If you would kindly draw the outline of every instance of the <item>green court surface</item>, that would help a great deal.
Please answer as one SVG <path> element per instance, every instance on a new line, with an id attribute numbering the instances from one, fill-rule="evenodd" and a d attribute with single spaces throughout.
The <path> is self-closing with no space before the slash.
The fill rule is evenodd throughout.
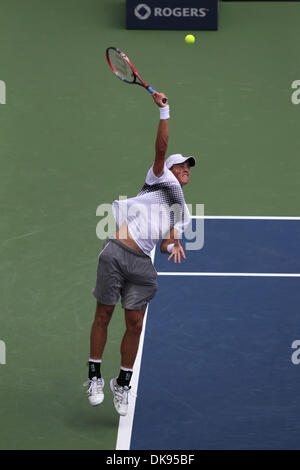
<path id="1" fill-rule="evenodd" d="M 140 88 L 123 84 L 113 76 L 105 61 L 105 48 L 112 44 L 127 52 L 141 74 L 154 88 L 167 94 L 171 109 L 169 154 L 180 152 L 197 156 L 199 160 L 185 193 L 187 203 L 204 204 L 206 215 L 299 216 L 300 145 L 299 140 L 300 107 L 291 103 L 291 83 L 300 78 L 298 49 L 300 4 L 292 2 L 233 2 L 220 5 L 219 31 L 195 31 L 196 43 L 192 47 L 185 44 L 183 31 L 126 31 L 125 26 L 125 0 L 2 0 L 0 22 L 0 79 L 6 82 L 6 105 L 0 105 L 0 247 L 0 339 L 6 344 L 6 364 L 0 365 L 0 449 L 115 449 L 119 421 L 108 392 L 102 407 L 89 407 L 82 384 L 86 379 L 90 328 L 95 308 L 95 298 L 90 294 L 95 282 L 97 258 L 103 242 L 96 237 L 96 208 L 103 203 L 110 203 L 121 195 L 134 196 L 141 187 L 154 156 L 154 144 L 159 115 L 150 95 Z M 124 327 L 123 314 L 119 304 L 113 316 L 103 362 L 103 374 L 107 380 L 118 373 L 120 357 L 119 347 Z"/>

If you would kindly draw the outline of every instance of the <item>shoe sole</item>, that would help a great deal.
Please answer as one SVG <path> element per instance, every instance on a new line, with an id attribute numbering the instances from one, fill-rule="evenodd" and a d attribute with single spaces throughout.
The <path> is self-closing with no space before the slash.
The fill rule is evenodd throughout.
<path id="1" fill-rule="evenodd" d="M 104 400 L 104 396 L 103 399 L 100 401 L 96 403 L 92 403 L 90 400 L 89 402 L 91 406 L 97 406 L 101 404 L 101 402 L 102 404 Z"/>

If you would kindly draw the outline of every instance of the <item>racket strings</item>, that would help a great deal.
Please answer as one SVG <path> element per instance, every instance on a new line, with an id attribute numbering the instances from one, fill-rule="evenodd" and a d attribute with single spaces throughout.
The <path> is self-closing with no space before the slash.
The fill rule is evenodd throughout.
<path id="1" fill-rule="evenodd" d="M 109 52 L 109 59 L 116 75 L 123 80 L 130 81 L 128 82 L 133 82 L 135 77 L 129 65 L 121 56 L 118 52 L 112 49 Z"/>

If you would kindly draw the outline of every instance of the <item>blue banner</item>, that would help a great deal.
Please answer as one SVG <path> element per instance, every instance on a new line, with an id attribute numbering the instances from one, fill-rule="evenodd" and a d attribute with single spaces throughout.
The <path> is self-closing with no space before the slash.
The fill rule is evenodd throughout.
<path id="1" fill-rule="evenodd" d="M 243 2 L 283 2 L 299 2 L 300 0 L 238 0 L 236 1 Z M 234 0 L 223 0 L 223 2 L 232 2 L 236 0 Z"/>
<path id="2" fill-rule="evenodd" d="M 149 29 L 172 30 L 184 30 L 188 31 L 199 30 L 216 30 L 218 27 L 218 0 L 185 0 L 184 2 L 181 0 L 144 0 L 126 0 L 127 29 Z"/>

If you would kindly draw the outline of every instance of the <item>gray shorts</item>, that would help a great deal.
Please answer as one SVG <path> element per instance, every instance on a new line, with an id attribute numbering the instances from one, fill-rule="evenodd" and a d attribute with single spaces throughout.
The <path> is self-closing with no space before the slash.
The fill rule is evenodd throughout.
<path id="1" fill-rule="evenodd" d="M 149 302 L 154 296 L 158 287 L 157 282 L 157 273 L 152 263 L 151 258 L 144 253 L 136 251 L 128 247 L 116 239 L 109 239 L 105 242 L 98 259 L 97 276 L 96 285 L 92 292 L 98 301 L 106 305 L 115 305 L 118 301 L 120 294 L 122 307 L 131 310 L 144 310 Z"/>

